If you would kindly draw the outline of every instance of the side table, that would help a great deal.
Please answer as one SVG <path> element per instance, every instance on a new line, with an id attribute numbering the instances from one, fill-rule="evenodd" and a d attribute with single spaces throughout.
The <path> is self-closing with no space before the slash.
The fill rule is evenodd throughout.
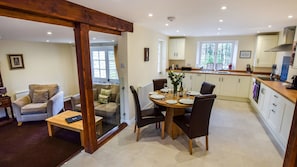
<path id="1" fill-rule="evenodd" d="M 12 119 L 14 119 L 14 117 L 11 101 L 11 97 L 9 96 L 0 96 L 0 108 L 4 108 L 6 113 L 6 118 L 9 119 L 9 116 L 7 110 L 8 106 L 10 108 L 11 114 Z"/>

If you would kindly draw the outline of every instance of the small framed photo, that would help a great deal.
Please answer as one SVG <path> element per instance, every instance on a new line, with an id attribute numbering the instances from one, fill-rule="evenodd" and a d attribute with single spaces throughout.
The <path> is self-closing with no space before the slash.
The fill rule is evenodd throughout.
<path id="1" fill-rule="evenodd" d="M 149 61 L 149 48 L 144 48 L 144 61 Z"/>
<path id="2" fill-rule="evenodd" d="M 21 54 L 9 54 L 8 57 L 8 59 L 10 67 L 11 70 L 16 69 L 23 69 L 24 67 L 23 55 Z"/>
<path id="3" fill-rule="evenodd" d="M 251 58 L 251 51 L 242 50 L 244 51 L 240 51 L 240 53 L 239 57 L 242 58 L 248 58 L 246 59 Z"/>

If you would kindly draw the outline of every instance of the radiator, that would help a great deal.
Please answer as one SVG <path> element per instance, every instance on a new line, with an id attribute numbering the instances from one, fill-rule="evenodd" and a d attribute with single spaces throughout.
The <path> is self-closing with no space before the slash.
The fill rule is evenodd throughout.
<path id="1" fill-rule="evenodd" d="M 137 89 L 137 91 L 140 103 L 141 109 L 145 109 L 149 108 L 153 106 L 153 102 L 149 99 L 149 92 L 152 92 L 153 90 L 153 84 L 152 82 L 145 85 L 141 86 L 140 85 Z"/>
<path id="2" fill-rule="evenodd" d="M 25 96 L 29 94 L 29 91 L 27 90 L 22 90 L 24 91 L 19 91 L 15 93 L 15 99 L 17 99 Z"/>

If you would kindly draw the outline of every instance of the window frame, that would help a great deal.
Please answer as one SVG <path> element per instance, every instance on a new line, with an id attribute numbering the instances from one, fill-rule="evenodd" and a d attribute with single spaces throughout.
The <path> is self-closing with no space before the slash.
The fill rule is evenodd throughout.
<path id="1" fill-rule="evenodd" d="M 110 83 L 119 84 L 119 78 L 117 70 L 115 56 L 114 45 L 92 45 L 90 48 L 91 69 L 92 76 L 92 80 L 93 84 L 94 84 Z M 101 77 L 95 77 L 94 61 L 93 54 L 94 51 L 99 51 L 97 52 L 104 51 L 105 55 L 105 68 L 100 68 L 100 66 L 99 64 L 99 71 L 100 73 L 100 69 L 105 69 L 105 73 L 106 77 L 105 78 Z M 109 52 L 111 51 L 113 52 L 114 60 L 114 64 L 117 75 L 117 79 L 111 79 L 110 76 L 111 71 L 110 67 L 110 63 Z M 98 63 L 100 64 L 100 59 L 99 57 L 99 61 Z M 99 56 L 100 57 L 100 53 Z"/>
<path id="2" fill-rule="evenodd" d="M 234 40 L 210 40 L 206 41 L 198 41 L 197 44 L 196 64 L 196 66 L 197 68 L 202 67 L 207 70 L 217 70 L 216 68 L 218 56 L 217 54 L 218 52 L 218 45 L 224 43 L 232 43 L 231 55 L 230 60 L 230 65 L 231 63 L 233 67 L 236 67 L 236 54 L 238 45 L 238 41 Z M 207 43 L 213 43 L 215 44 L 214 55 L 214 62 L 213 69 L 206 69 L 204 65 L 201 64 L 201 61 L 202 45 Z M 227 70 L 228 68 L 225 64 L 225 69 L 223 64 L 223 69 L 220 70 Z"/>

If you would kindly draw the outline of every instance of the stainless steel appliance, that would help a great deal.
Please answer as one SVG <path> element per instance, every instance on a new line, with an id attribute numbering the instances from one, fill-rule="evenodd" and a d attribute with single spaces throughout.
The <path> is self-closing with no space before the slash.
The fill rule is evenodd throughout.
<path id="1" fill-rule="evenodd" d="M 270 75 L 270 80 L 277 80 L 276 72 L 277 66 L 278 65 L 274 64 L 272 66 L 272 71 Z"/>
<path id="2" fill-rule="evenodd" d="M 297 89 L 297 75 L 294 75 L 291 79 L 293 80 L 291 85 L 290 85 L 285 88 L 290 89 Z"/>

